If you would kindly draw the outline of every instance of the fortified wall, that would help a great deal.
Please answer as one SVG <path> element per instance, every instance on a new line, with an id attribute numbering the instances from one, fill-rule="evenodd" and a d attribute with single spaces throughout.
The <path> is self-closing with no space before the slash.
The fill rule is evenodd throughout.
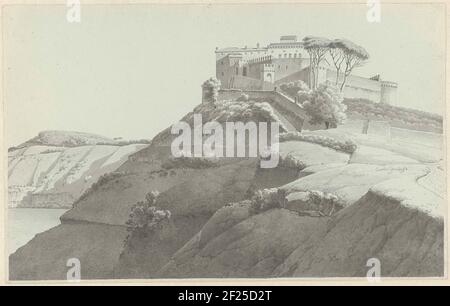
<path id="1" fill-rule="evenodd" d="M 377 103 L 382 102 L 381 95 L 381 81 L 377 80 L 353 75 L 349 75 L 346 80 L 346 84 L 343 90 L 343 94 L 345 98 L 360 98 L 370 100 Z M 336 83 L 336 71 L 327 68 L 323 74 L 323 78 L 319 83 L 325 82 Z M 344 75 L 340 72 L 338 80 L 338 85 L 343 81 Z"/>
<path id="2" fill-rule="evenodd" d="M 273 90 L 281 84 L 299 80 L 309 84 L 309 70 L 310 62 L 302 43 L 298 41 L 295 35 L 281 37 L 279 43 L 272 43 L 265 47 L 248 48 L 232 48 L 216 49 L 216 78 L 221 81 L 222 88 L 249 90 Z M 367 78 L 354 75 L 348 75 L 343 92 L 345 98 L 356 98 L 367 99 L 377 103 L 395 104 L 397 96 L 397 83 L 381 80 L 379 75 L 371 78 Z M 331 66 L 327 65 L 319 68 L 318 84 L 327 82 L 336 83 L 336 72 Z M 341 72 L 338 77 L 338 83 L 342 82 L 344 76 Z"/>

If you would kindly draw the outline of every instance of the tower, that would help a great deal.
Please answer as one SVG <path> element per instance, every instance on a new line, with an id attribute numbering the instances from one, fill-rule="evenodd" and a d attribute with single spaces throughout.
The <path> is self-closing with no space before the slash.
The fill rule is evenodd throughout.
<path id="1" fill-rule="evenodd" d="M 262 75 L 262 79 L 264 82 L 273 83 L 274 83 L 275 79 L 275 71 L 274 64 L 264 64 L 263 66 Z"/>
<path id="2" fill-rule="evenodd" d="M 390 104 L 395 104 L 397 101 L 397 92 L 398 84 L 394 82 L 385 81 L 381 81 L 381 94 L 380 101 L 381 103 Z"/>

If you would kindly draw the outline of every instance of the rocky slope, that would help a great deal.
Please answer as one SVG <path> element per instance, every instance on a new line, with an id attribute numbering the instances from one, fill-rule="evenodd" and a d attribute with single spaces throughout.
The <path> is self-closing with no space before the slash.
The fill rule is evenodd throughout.
<path id="1" fill-rule="evenodd" d="M 36 137 L 15 148 L 10 149 L 8 153 L 8 183 L 9 207 L 56 208 L 71 208 L 74 201 L 104 174 L 114 171 L 127 160 L 129 155 L 145 147 L 147 144 L 123 144 L 115 140 L 85 133 L 49 131 L 41 133 Z"/>
<path id="2" fill-rule="evenodd" d="M 172 260 L 157 273 L 160 277 L 179 278 L 203 277 L 364 277 L 367 272 L 366 262 L 371 258 L 378 258 L 382 264 L 382 276 L 442 276 L 444 267 L 443 254 L 443 241 L 444 224 L 440 207 L 443 203 L 443 199 L 417 185 L 415 179 L 419 173 L 411 174 L 411 185 L 395 184 L 392 176 L 404 177 L 394 169 L 383 169 L 379 167 L 355 166 L 351 165 L 317 172 L 280 188 L 288 193 L 285 206 L 253 214 L 249 203 L 242 202 L 221 209 L 211 218 L 201 231 L 173 256 Z M 333 193 L 345 199 L 345 206 L 335 214 L 314 216 L 302 214 L 307 209 L 311 209 L 311 205 L 306 206 L 301 194 L 307 190 L 320 190 Z M 402 186 L 394 192 L 391 186 Z M 421 198 L 417 199 L 413 193 L 422 194 Z M 362 172 L 375 174 L 365 176 Z"/>
<path id="3" fill-rule="evenodd" d="M 334 130 L 307 132 L 285 136 L 280 145 L 281 161 L 276 169 L 260 169 L 258 158 L 224 158 L 212 163 L 193 162 L 175 163 L 171 160 L 170 144 L 173 137 L 168 129 L 154 138 L 151 145 L 131 155 L 128 160 L 113 173 L 97 183 L 63 216 L 61 225 L 39 236 L 10 256 L 10 279 L 64 279 L 67 271 L 66 263 L 69 258 L 80 258 L 83 279 L 102 278 L 269 277 L 284 277 L 365 276 L 367 259 L 378 258 L 381 262 L 382 276 L 443 276 L 443 247 L 445 182 L 439 140 L 434 146 L 413 144 L 406 140 L 390 139 L 372 134 L 361 134 L 360 129 L 352 129 L 351 124 Z M 157 207 L 171 212 L 171 220 L 152 230 L 127 233 L 126 224 L 132 207 L 154 189 L 161 193 L 156 202 Z M 236 104 L 200 106 L 194 112 L 201 112 L 208 119 L 241 120 L 240 114 L 245 113 L 247 120 L 284 120 L 266 107 L 249 107 L 236 112 Z M 192 113 L 182 119 L 192 123 Z"/>

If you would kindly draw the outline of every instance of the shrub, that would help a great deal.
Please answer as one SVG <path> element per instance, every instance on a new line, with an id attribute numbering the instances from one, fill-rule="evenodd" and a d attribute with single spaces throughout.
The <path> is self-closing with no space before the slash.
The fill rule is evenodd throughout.
<path id="1" fill-rule="evenodd" d="M 302 199 L 295 200 L 289 203 L 288 209 L 293 210 L 305 215 L 323 217 L 327 216 L 331 216 L 335 213 L 340 210 L 344 207 L 344 202 L 336 195 L 332 193 L 324 192 L 316 190 L 310 190 L 303 193 Z"/>
<path id="2" fill-rule="evenodd" d="M 145 201 L 139 202 L 132 207 L 131 210 L 128 221 L 126 222 L 127 230 L 132 233 L 137 230 L 145 232 L 149 230 L 154 230 L 158 228 L 165 221 L 170 220 L 171 215 L 170 211 L 158 209 L 155 205 L 157 199 L 159 194 L 156 190 L 147 194 Z"/>
<path id="3" fill-rule="evenodd" d="M 221 84 L 219 80 L 215 78 L 212 77 L 204 82 L 202 85 L 202 87 L 205 92 L 205 99 L 208 101 L 212 102 L 216 102 L 217 100 L 218 94 Z"/>
<path id="4" fill-rule="evenodd" d="M 306 168 L 306 165 L 301 161 L 291 154 L 289 154 L 285 157 L 281 157 L 280 155 L 279 166 L 287 168 L 295 169 L 299 171 L 300 171 Z"/>
<path id="5" fill-rule="evenodd" d="M 285 207 L 286 202 L 286 198 L 285 191 L 277 188 L 271 188 L 269 189 L 257 190 L 254 194 L 250 200 L 251 212 L 254 214 L 260 213 L 274 208 L 281 208 Z"/>
<path id="6" fill-rule="evenodd" d="M 299 96 L 299 93 L 307 92 L 311 91 L 310 90 L 308 86 L 304 81 L 299 80 L 291 82 L 281 84 L 280 87 L 281 91 L 287 95 L 294 99 Z"/>
<path id="7" fill-rule="evenodd" d="M 207 103 L 202 104 L 196 107 L 193 112 L 184 117 L 182 121 L 189 123 L 192 127 L 193 123 L 193 114 L 202 114 L 203 122 L 212 121 L 216 121 L 220 123 L 233 122 L 273 122 L 275 121 L 279 123 L 281 129 L 286 130 L 286 128 L 276 115 L 268 102 L 249 100 L 246 104 L 235 100 L 226 100 L 222 101 L 219 101 L 213 104 Z"/>
<path id="8" fill-rule="evenodd" d="M 180 157 L 171 157 L 166 161 L 162 164 L 162 168 L 168 170 L 178 168 L 204 169 L 209 168 L 216 167 L 219 165 L 218 160 L 213 158 L 197 157 L 192 157 L 182 156 Z"/>
<path id="9" fill-rule="evenodd" d="M 357 149 L 357 145 L 353 140 L 347 139 L 343 141 L 339 140 L 329 137 L 318 135 L 305 135 L 299 132 L 290 132 L 286 133 L 280 134 L 279 142 L 292 141 L 301 141 L 313 143 L 317 144 L 350 154 L 351 154 Z"/>
<path id="10" fill-rule="evenodd" d="M 236 100 L 241 102 L 245 102 L 249 101 L 249 95 L 244 93 Z"/>
<path id="11" fill-rule="evenodd" d="M 313 93 L 312 91 L 308 89 L 309 90 L 299 90 L 297 93 L 297 103 L 302 104 L 306 101 L 307 101 L 311 98 Z"/>
<path id="12" fill-rule="evenodd" d="M 336 126 L 343 123 L 346 119 L 346 105 L 342 103 L 343 101 L 343 97 L 339 90 L 334 86 L 330 84 L 321 84 L 318 88 L 311 93 L 302 104 L 302 105 L 306 112 L 310 117 L 310 124 L 318 124 L 325 123 L 327 128 Z"/>

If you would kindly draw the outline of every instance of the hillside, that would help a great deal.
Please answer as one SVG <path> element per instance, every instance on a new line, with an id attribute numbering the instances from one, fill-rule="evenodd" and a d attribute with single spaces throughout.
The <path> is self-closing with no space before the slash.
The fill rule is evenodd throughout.
<path id="1" fill-rule="evenodd" d="M 439 115 L 413 109 L 380 103 L 375 103 L 366 99 L 344 99 L 343 103 L 347 106 L 346 114 L 350 120 L 361 119 L 379 121 L 384 121 L 388 123 L 393 127 L 410 129 L 438 133 L 443 133 L 443 117 Z M 299 82 L 292 82 L 288 83 L 280 84 L 280 90 L 294 100 L 300 90 L 307 90 L 307 86 Z"/>
<path id="2" fill-rule="evenodd" d="M 120 145 L 115 141 L 98 136 L 84 133 L 54 131 L 50 132 L 42 132 L 38 136 L 16 148 L 9 150 L 8 155 L 8 183 L 9 207 L 23 207 L 70 208 L 76 199 L 103 175 L 115 170 L 126 161 L 129 155 L 143 148 L 146 144 L 138 144 Z"/>
<path id="3" fill-rule="evenodd" d="M 417 110 L 380 103 L 375 103 L 371 101 L 362 99 L 345 99 L 344 102 L 347 106 L 347 113 L 350 118 L 366 119 L 371 120 L 384 121 L 389 122 L 390 125 L 394 127 L 411 129 L 439 133 L 443 133 L 443 120 L 442 116 Z"/>
<path id="4" fill-rule="evenodd" d="M 64 279 L 66 275 L 66 262 L 69 257 L 81 259 L 83 279 L 124 278 L 249 277 L 283 277 L 366 276 L 366 260 L 376 257 L 382 262 L 383 276 L 443 276 L 443 210 L 445 196 L 442 147 L 437 138 L 424 144 L 411 142 L 411 135 L 408 131 L 397 134 L 389 140 L 377 133 L 363 133 L 349 124 L 336 129 L 297 133 L 287 126 L 280 139 L 280 164 L 274 169 L 260 169 L 258 158 L 185 159 L 174 161 L 169 150 L 173 136 L 168 128 L 153 139 L 151 145 L 133 154 L 115 171 L 98 182 L 63 216 L 61 225 L 37 236 L 10 257 L 10 279 Z M 216 119 L 220 121 L 285 120 L 269 105 L 250 102 L 223 101 L 212 105 L 201 105 L 193 111 L 203 113 L 205 120 Z M 144 201 L 150 191 L 161 192 L 154 204 L 158 209 L 171 211 L 170 219 L 157 227 L 135 232 L 127 232 L 127 224 L 131 210 L 137 202 Z M 193 112 L 182 118 L 192 124 Z"/>
<path id="5" fill-rule="evenodd" d="M 70 131 L 60 131 L 54 130 L 52 131 L 44 131 L 40 132 L 37 136 L 21 144 L 14 149 L 26 147 L 39 145 L 44 146 L 50 146 L 73 147 L 86 145 L 107 144 L 112 145 L 116 145 L 119 143 L 112 139 L 98 135 L 80 132 Z"/>

